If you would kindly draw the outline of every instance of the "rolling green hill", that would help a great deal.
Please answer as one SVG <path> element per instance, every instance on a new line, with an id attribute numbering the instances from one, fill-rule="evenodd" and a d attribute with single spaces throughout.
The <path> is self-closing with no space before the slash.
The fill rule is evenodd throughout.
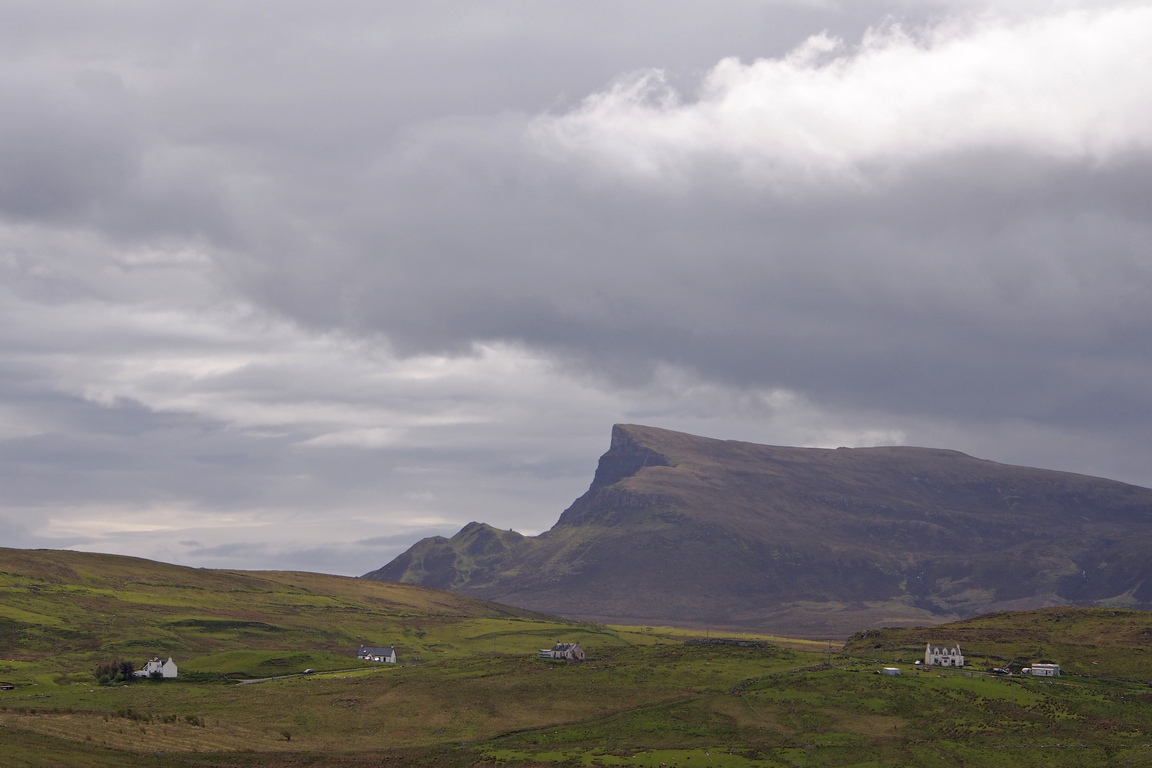
<path id="1" fill-rule="evenodd" d="M 759 637 L 696 637 L 674 630 L 580 624 L 426 588 L 310 574 L 196 570 L 122 557 L 81 553 L 0 549 L 0 680 L 17 682 L 16 690 L 0 691 L 0 768 L 268 768 L 402 766 L 627 766 L 639 768 L 759 768 L 958 765 L 989 768 L 1152 764 L 1152 671 L 1140 653 L 1123 668 L 1101 663 L 1093 677 L 999 679 L 979 672 L 1011 643 L 1032 644 L 1064 663 L 1101 654 L 1104 643 L 1132 652 L 1152 627 L 1152 613 L 1068 609 L 987 616 L 952 626 L 861 633 L 844 653 L 826 644 Z M 97 659 L 124 656 L 142 659 L 155 653 L 176 655 L 182 670 L 178 680 L 97 686 L 89 671 Z M 918 670 L 910 664 L 923 633 L 942 633 L 941 641 L 961 641 L 974 666 L 961 671 Z M 360 638 L 400 645 L 401 665 L 357 664 L 348 658 Z M 556 639 L 580 639 L 589 653 L 584 664 L 540 660 L 534 650 Z M 900 678 L 875 674 L 881 664 L 901 667 Z M 321 671 L 295 675 L 306 665 Z"/>
<path id="2" fill-rule="evenodd" d="M 506 637 L 517 636 L 515 648 L 523 651 L 573 629 L 572 622 L 426 587 L 368 582 L 360 579 L 295 572 L 253 572 L 195 569 L 121 556 L 49 550 L 0 549 L 0 660 L 0 680 L 20 683 L 86 681 L 99 661 L 124 658 L 140 667 L 147 658 L 174 656 L 183 673 L 221 673 L 253 677 L 312 669 L 335 669 L 359 665 L 354 656 L 358 645 L 397 645 L 402 658 L 423 658 L 505 648 Z"/>
<path id="3" fill-rule="evenodd" d="M 977 665 L 1020 668 L 1034 661 L 1052 661 L 1060 664 L 1067 674 L 1137 681 L 1152 684 L 1152 613 L 1142 611 L 1062 606 L 1022 612 L 998 612 L 931 627 L 868 629 L 856 633 L 844 648 L 850 653 L 906 657 L 910 659 L 922 657 L 925 644 L 960 644 L 962 650 L 973 649 L 979 654 L 967 660 Z"/>
<path id="4" fill-rule="evenodd" d="M 1152 608 L 1152 490 L 1087 476 L 998 464 L 946 450 L 898 447 L 831 450 L 777 447 L 708 439 L 650 427 L 617 425 L 590 487 L 547 532 L 532 538 L 473 522 L 451 538 L 425 538 L 367 579 L 430 585 L 523 607 L 608 622 L 733 627 L 806 637 L 844 637 L 860 627 L 935 623 L 990 611 L 1070 604 Z"/>

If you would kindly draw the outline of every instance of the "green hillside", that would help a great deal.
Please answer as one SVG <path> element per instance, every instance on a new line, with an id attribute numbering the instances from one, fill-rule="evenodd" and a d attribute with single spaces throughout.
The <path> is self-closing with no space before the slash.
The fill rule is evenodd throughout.
<path id="1" fill-rule="evenodd" d="M 1152 684 L 1152 613 L 1141 611 L 1066 606 L 1021 612 L 999 612 L 932 627 L 870 629 L 856 633 L 845 646 L 846 652 L 910 658 L 923 655 L 925 643 L 960 645 L 970 664 L 980 667 L 1026 666 L 1033 661 L 1053 661 L 1061 664 L 1063 670 L 1074 675 L 1138 681 Z"/>
<path id="2" fill-rule="evenodd" d="M 551 529 L 534 538 L 472 522 L 453 537 L 427 538 L 366 578 L 425 584 L 504 603 L 612 623 L 723 626 L 798 636 L 842 639 L 863 626 L 903 626 L 939 623 L 986 612 L 1068 604 L 1152 609 L 1152 490 L 1100 478 L 1000 464 L 946 450 L 906 447 L 820 449 L 781 447 L 709 439 L 646 426 L 616 425 L 588 492 L 574 502 Z"/>
<path id="3" fill-rule="evenodd" d="M 183 672 L 221 673 L 256 677 L 311 668 L 334 669 L 356 666 L 355 651 L 360 644 L 398 646 L 401 657 L 425 659 L 486 650 L 528 650 L 574 628 L 572 622 L 420 586 L 376 583 L 352 578 L 293 572 L 246 572 L 187 568 L 128 557 L 65 551 L 0 549 L 0 659 L 0 680 L 16 683 L 86 681 L 99 661 L 124 658 L 140 667 L 147 658 L 174 656 Z"/>
<path id="4" fill-rule="evenodd" d="M 826 643 L 744 636 L 704 637 L 677 630 L 584 624 L 487 603 L 429 588 L 309 574 L 197 570 L 114 556 L 0 549 L 0 618 L 0 681 L 17 683 L 16 690 L 0 691 L 0 765 L 4 768 L 95 767 L 262 768 L 405 766 L 642 766 L 648 768 L 790 768 L 794 766 L 1053 766 L 1152 765 L 1152 677 L 1143 656 L 1122 668 L 1101 663 L 1097 676 L 1048 680 L 994 677 L 980 671 L 1010 644 L 1032 644 L 1070 664 L 1090 651 L 1109 661 L 1101 646 L 1133 651 L 1152 628 L 1152 615 L 1131 611 L 1085 612 L 1069 609 L 989 616 L 950 626 L 860 633 L 844 652 Z M 98 686 L 89 672 L 99 659 L 125 657 L 138 661 L 155 654 L 176 656 L 182 672 L 176 680 Z M 935 641 L 961 642 L 974 665 L 961 671 L 919 670 L 911 664 L 924 632 Z M 401 665 L 359 664 L 349 658 L 360 639 L 400 646 Z M 581 664 L 544 661 L 534 651 L 558 639 L 582 641 L 589 659 Z M 881 665 L 898 665 L 900 678 L 875 674 Z M 306 665 L 321 671 L 298 675 Z"/>

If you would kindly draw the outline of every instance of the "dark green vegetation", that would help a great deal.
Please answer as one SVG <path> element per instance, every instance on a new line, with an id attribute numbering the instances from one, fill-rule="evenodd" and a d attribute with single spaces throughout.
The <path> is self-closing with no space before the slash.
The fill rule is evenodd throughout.
<path id="1" fill-rule="evenodd" d="M 0 550 L 0 680 L 15 680 L 18 690 L 0 692 L 0 766 L 180 766 L 191 767 L 574 765 L 785 767 L 790 766 L 1021 766 L 1152 765 L 1152 659 L 1133 653 L 1119 681 L 1104 667 L 1099 678 L 999 679 L 980 673 L 1008 643 L 1037 636 L 1042 651 L 1065 663 L 1090 650 L 1119 647 L 1152 631 L 1152 613 L 1065 609 L 990 617 L 928 630 L 887 630 L 854 639 L 846 654 L 823 643 L 780 643 L 767 638 L 685 640 L 682 632 L 573 623 L 421 587 L 297 573 L 251 573 L 196 570 L 127 558 L 66 552 Z M 90 673 L 99 659 L 175 654 L 181 678 L 100 687 Z M 916 672 L 904 643 L 919 644 L 917 631 L 931 633 L 935 642 L 962 642 L 976 670 Z M 358 638 L 397 644 L 407 665 L 359 665 L 348 658 Z M 553 663 L 534 658 L 534 650 L 557 639 L 581 639 L 590 655 L 584 664 Z M 217 670 L 249 678 L 276 672 L 277 678 L 248 684 L 216 675 Z M 881 663 L 904 669 L 897 679 L 874 674 Z M 322 670 L 314 675 L 297 675 L 306 665 Z"/>
<path id="2" fill-rule="evenodd" d="M 92 674 L 100 684 L 106 685 L 121 682 L 131 682 L 135 680 L 133 663 L 122 659 L 99 663 Z"/>
<path id="3" fill-rule="evenodd" d="M 1068 603 L 1152 609 L 1152 490 L 1087 476 L 996 464 L 952 451 L 902 447 L 824 450 L 774 447 L 708 439 L 647 427 L 617 425 L 588 492 L 565 511 L 551 530 L 532 538 L 473 522 L 451 538 L 427 538 L 367 578 L 425 584 L 504 603 L 607 622 L 758 628 L 805 637 L 844 637 L 861 627 L 936 623 L 979 613 Z"/>

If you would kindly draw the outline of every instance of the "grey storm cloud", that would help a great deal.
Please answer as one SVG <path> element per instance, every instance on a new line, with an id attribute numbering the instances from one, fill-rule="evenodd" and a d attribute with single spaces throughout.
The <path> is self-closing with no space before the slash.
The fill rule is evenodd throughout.
<path id="1" fill-rule="evenodd" d="M 0 15 L 0 458 L 0 532 L 9 543 L 112 549 L 196 564 L 366 572 L 422 537 L 477 519 L 530 532 L 541 530 L 586 486 L 613 421 L 647 422 L 719 437 L 819 445 L 901 443 L 943 445 L 999 460 L 1089 472 L 1150 484 L 1152 228 L 1145 201 L 1152 197 L 1152 9 L 1145 3 L 1044 4 L 748 2 L 712 6 L 675 2 L 479 5 L 472 3 L 177 3 L 7 4 Z"/>
<path id="2" fill-rule="evenodd" d="M 15 218 L 58 219 L 81 215 L 107 197 L 118 195 L 136 169 L 139 160 L 137 127 L 118 79 L 109 73 L 82 71 L 66 79 L 18 71 L 0 78 L 0 96 L 5 104 L 6 119 L 0 125 L 0 210 Z"/>

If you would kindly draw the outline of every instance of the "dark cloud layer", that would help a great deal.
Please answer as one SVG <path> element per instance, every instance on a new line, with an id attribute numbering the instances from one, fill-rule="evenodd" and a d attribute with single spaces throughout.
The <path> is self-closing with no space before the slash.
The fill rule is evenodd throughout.
<path id="1" fill-rule="evenodd" d="M 828 445 L 902 442 L 948 446 L 998 460 L 1083 471 L 1151 485 L 1152 227 L 1145 202 L 1152 196 L 1152 82 L 1146 62 L 1152 9 L 1140 3 L 985 8 L 977 3 L 659 3 L 479 6 L 470 4 L 138 3 L 10 3 L 0 10 L 0 253 L 0 536 L 11 545 L 104 548 L 196 564 L 366 572 L 420 537 L 479 519 L 532 532 L 547 527 L 587 483 L 612 421 L 633 421 L 758 442 Z"/>

